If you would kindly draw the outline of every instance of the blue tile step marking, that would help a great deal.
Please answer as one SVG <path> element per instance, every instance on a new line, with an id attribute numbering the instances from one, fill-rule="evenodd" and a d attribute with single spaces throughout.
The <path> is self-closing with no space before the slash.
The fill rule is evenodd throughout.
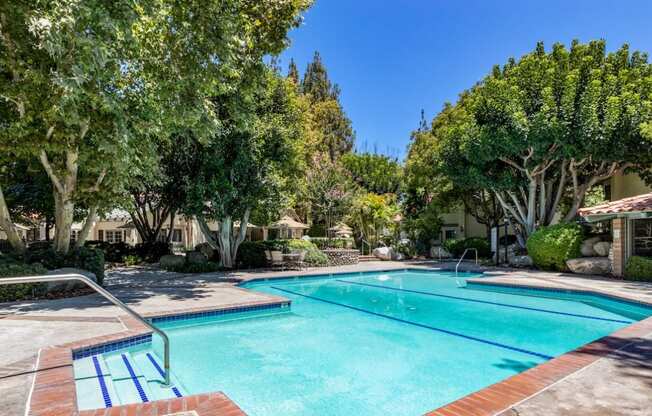
<path id="1" fill-rule="evenodd" d="M 104 374 L 102 374 L 102 368 L 96 355 L 92 357 L 93 364 L 95 369 L 101 392 L 104 402 L 106 408 L 112 407 L 112 400 L 109 393 L 105 379 Z"/>
<path id="2" fill-rule="evenodd" d="M 162 382 L 165 378 L 165 372 L 156 359 L 151 353 L 147 352 L 145 356 L 151 367 L 155 369 L 157 374 Z M 177 398 L 183 396 L 180 390 L 175 386 L 170 387 L 172 388 L 168 388 Z M 174 381 L 173 379 L 173 383 L 176 384 Z"/>
<path id="3" fill-rule="evenodd" d="M 473 341 L 479 342 L 501 348 L 534 356 L 548 360 L 549 360 L 555 357 L 544 354 L 508 345 L 485 339 L 467 335 L 420 323 L 406 320 L 348 305 L 293 291 L 274 286 L 270 287 L 274 289 L 283 292 L 330 304 L 346 308 L 371 315 L 391 320 L 398 322 L 423 328 Z"/>
<path id="4" fill-rule="evenodd" d="M 129 374 L 130 378 L 140 397 L 140 400 L 144 403 L 150 401 L 146 393 L 144 388 L 141 383 L 133 368 L 132 364 L 127 356 L 124 352 L 121 357 L 126 368 Z"/>
<path id="5" fill-rule="evenodd" d="M 487 301 L 469 298 L 447 295 L 424 291 L 406 289 L 366 283 L 345 280 L 337 279 L 336 282 L 364 286 L 386 290 L 404 292 L 451 299 L 464 301 L 491 305 L 525 310 L 568 316 L 586 319 L 590 319 L 610 322 L 630 324 L 634 321 L 598 317 L 589 315 L 570 313 L 538 308 L 523 306 Z"/>

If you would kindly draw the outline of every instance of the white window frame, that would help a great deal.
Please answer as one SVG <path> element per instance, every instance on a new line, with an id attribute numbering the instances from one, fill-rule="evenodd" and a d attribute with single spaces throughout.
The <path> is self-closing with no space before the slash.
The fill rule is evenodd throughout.
<path id="1" fill-rule="evenodd" d="M 103 231 L 104 237 L 104 241 L 112 244 L 124 242 L 124 234 L 122 230 L 105 230 Z"/>

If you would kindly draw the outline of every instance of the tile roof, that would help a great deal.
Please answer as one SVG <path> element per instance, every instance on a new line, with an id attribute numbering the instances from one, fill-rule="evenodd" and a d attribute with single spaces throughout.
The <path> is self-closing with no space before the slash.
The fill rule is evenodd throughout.
<path id="1" fill-rule="evenodd" d="M 618 200 L 591 207 L 583 208 L 579 210 L 579 214 L 584 217 L 592 215 L 597 215 L 632 212 L 652 212 L 652 193 L 648 193 Z"/>

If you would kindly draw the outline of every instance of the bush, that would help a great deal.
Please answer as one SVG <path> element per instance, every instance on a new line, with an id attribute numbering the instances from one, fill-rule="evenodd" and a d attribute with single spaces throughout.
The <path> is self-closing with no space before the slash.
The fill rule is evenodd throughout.
<path id="1" fill-rule="evenodd" d="M 355 242 L 353 238 L 333 238 L 320 237 L 316 238 L 311 238 L 310 241 L 314 244 L 320 249 L 334 248 L 338 249 L 353 248 L 355 247 Z"/>
<path id="2" fill-rule="evenodd" d="M 466 249 L 473 248 L 477 250 L 479 257 L 484 258 L 491 257 L 491 250 L 489 242 L 485 238 L 472 237 L 467 239 L 457 240 L 446 240 L 443 245 L 446 250 L 450 252 L 454 256 L 461 257 Z M 466 255 L 475 255 L 472 252 Z"/>
<path id="3" fill-rule="evenodd" d="M 134 250 L 134 254 L 145 260 L 146 262 L 151 263 L 155 263 L 159 261 L 161 257 L 165 255 L 172 254 L 171 244 L 166 242 L 157 242 L 151 243 L 140 243 L 135 246 Z"/>
<path id="4" fill-rule="evenodd" d="M 399 242 L 399 243 L 394 244 L 392 247 L 396 252 L 402 254 L 406 259 L 410 259 L 416 256 L 417 252 L 415 248 L 412 244 Z"/>
<path id="5" fill-rule="evenodd" d="M 625 270 L 625 278 L 630 280 L 643 281 L 647 281 L 652 282 L 652 257 L 631 256 L 628 261 Z"/>
<path id="6" fill-rule="evenodd" d="M 267 246 L 261 242 L 243 241 L 239 247 L 237 255 L 237 264 L 239 268 L 258 268 L 265 267 L 267 263 L 266 253 Z"/>
<path id="7" fill-rule="evenodd" d="M 576 224 L 558 224 L 552 226 L 542 227 L 530 236 L 527 242 L 528 253 L 537 267 L 547 270 L 567 271 L 566 261 L 574 258 L 581 257 L 580 249 L 583 239 L 583 235 L 582 228 Z"/>
<path id="8" fill-rule="evenodd" d="M 304 258 L 304 262 L 309 265 L 316 266 L 323 266 L 328 264 L 328 257 L 322 251 L 317 248 L 317 246 L 310 241 L 304 240 L 298 240 L 288 240 L 287 246 L 290 251 L 305 251 L 306 253 Z"/>
<path id="9" fill-rule="evenodd" d="M 39 275 L 45 274 L 47 271 L 40 263 L 32 264 L 27 264 L 19 260 L 4 256 L 0 258 L 0 278 Z M 35 284 L 20 284 L 16 285 L 0 286 L 0 302 L 4 302 L 20 300 L 33 297 L 36 294 L 40 294 L 45 292 L 46 286 L 44 283 L 37 283 Z"/>
<path id="10" fill-rule="evenodd" d="M 143 261 L 139 256 L 135 255 L 127 255 L 123 257 L 123 262 L 128 266 L 134 266 L 143 263 Z"/>
<path id="11" fill-rule="evenodd" d="M 118 263 L 123 262 L 125 257 L 134 254 L 134 248 L 123 242 L 115 243 L 110 243 L 102 241 L 87 241 L 84 245 L 85 247 L 102 250 L 104 254 L 105 261 L 107 262 Z"/>
<path id="12" fill-rule="evenodd" d="M 44 244 L 35 246 L 30 246 L 24 256 L 25 263 L 32 264 L 39 263 L 44 267 L 49 270 L 67 267 L 76 268 L 87 270 L 95 274 L 98 284 L 103 285 L 105 263 L 103 250 L 86 247 L 76 249 L 72 249 L 65 256 L 56 252 L 50 247 L 43 248 Z"/>
<path id="13" fill-rule="evenodd" d="M 289 251 L 288 242 L 291 240 L 281 240 L 277 239 L 275 240 L 269 240 L 261 242 L 266 248 L 267 250 L 274 251 L 280 251 L 284 253 L 289 253 Z"/>

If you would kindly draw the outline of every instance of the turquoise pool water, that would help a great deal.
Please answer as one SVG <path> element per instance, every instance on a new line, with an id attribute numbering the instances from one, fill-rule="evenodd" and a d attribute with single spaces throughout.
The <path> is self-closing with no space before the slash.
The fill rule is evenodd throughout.
<path id="1" fill-rule="evenodd" d="M 336 275 L 324 278 L 257 282 L 246 286 L 252 290 L 283 296 L 292 300 L 291 308 L 235 315 L 157 323 L 170 335 L 172 371 L 180 395 L 222 390 L 251 416 L 305 415 L 419 415 L 606 335 L 635 321 L 652 315 L 652 309 L 593 296 L 543 294 L 526 290 L 488 291 L 484 288 L 458 288 L 453 273 L 441 272 L 403 271 L 385 273 Z M 157 387 L 161 382 L 152 358 L 160 363 L 162 346 L 155 336 L 153 343 L 96 357 L 105 387 L 98 389 L 99 379 L 81 378 L 77 384 L 84 401 L 82 408 L 106 407 L 106 395 L 97 396 L 96 391 L 105 392 L 114 403 L 135 402 L 173 394 Z M 131 360 L 131 373 L 116 368 Z M 87 368 L 99 368 L 89 359 L 85 359 Z M 113 377 L 113 371 L 125 375 L 122 379 Z M 464 279 L 479 275 L 461 274 Z"/>

